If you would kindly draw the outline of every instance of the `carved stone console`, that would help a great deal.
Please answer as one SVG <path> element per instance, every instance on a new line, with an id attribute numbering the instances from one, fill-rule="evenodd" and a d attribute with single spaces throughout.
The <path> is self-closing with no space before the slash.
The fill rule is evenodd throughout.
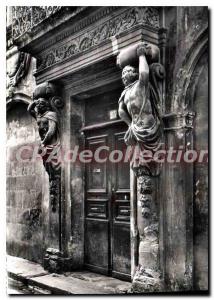
<path id="1" fill-rule="evenodd" d="M 161 104 L 161 92 L 159 84 L 164 77 L 164 68 L 159 62 L 159 51 L 158 47 L 142 42 L 128 47 L 127 49 L 122 50 L 118 56 L 117 62 L 122 69 L 122 78 L 125 88 L 119 100 L 119 116 L 126 122 L 129 127 L 124 137 L 126 144 L 134 147 L 134 154 L 131 160 L 130 166 L 135 175 L 137 183 L 137 190 L 131 192 L 134 198 L 132 208 L 136 210 L 136 214 L 131 214 L 138 220 L 133 220 L 133 224 L 137 224 L 138 239 L 137 252 L 133 274 L 132 291 L 136 293 L 159 291 L 163 290 L 162 274 L 160 270 L 159 251 L 159 217 L 158 200 L 155 196 L 155 180 L 159 177 L 161 166 L 157 162 L 153 160 L 153 154 L 161 148 L 161 142 L 163 130 L 162 122 L 159 108 Z M 130 185 L 134 188 L 134 185 Z"/>

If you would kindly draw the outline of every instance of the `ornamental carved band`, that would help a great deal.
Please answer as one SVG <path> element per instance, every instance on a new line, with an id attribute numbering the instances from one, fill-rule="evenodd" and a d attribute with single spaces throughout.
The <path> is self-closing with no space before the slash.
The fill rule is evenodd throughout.
<path id="1" fill-rule="evenodd" d="M 100 25 L 95 29 L 83 34 L 81 33 L 76 37 L 70 41 L 65 44 L 52 49 L 43 55 L 38 62 L 38 70 L 41 70 L 53 65 L 66 59 L 74 55 L 82 52 L 89 49 L 94 46 L 98 45 L 102 42 L 129 29 L 138 24 L 142 24 L 150 26 L 154 28 L 159 28 L 159 13 L 157 9 L 150 7 L 135 7 L 131 9 L 128 9 L 121 14 L 111 19 Z"/>
<path id="2" fill-rule="evenodd" d="M 30 32 L 32 29 L 34 27 L 61 9 L 61 6 L 14 6 L 16 7 L 12 7 L 12 34 L 14 39 L 18 38 L 20 36 L 26 32 Z"/>
<path id="3" fill-rule="evenodd" d="M 133 283 L 132 287 L 134 292 L 147 292 L 162 290 L 162 283 L 161 274 L 159 266 L 159 245 L 158 206 L 154 197 L 155 179 L 160 173 L 160 166 L 156 161 L 152 160 L 153 153 L 161 148 L 162 135 L 163 129 L 160 110 L 161 102 L 161 94 L 159 86 L 160 81 L 164 79 L 164 68 L 159 62 L 159 47 L 141 42 L 122 50 L 117 58 L 117 63 L 122 69 L 122 80 L 125 88 L 120 97 L 118 110 L 120 118 L 128 124 L 128 129 L 124 137 L 125 143 L 134 147 L 135 149 L 130 165 L 137 178 L 137 199 L 133 199 L 137 204 L 137 219 L 139 237 L 138 254 L 138 265 L 133 279 Z M 136 149 L 140 155 L 136 156 Z"/>
<path id="4" fill-rule="evenodd" d="M 40 151 L 43 161 L 44 166 L 49 176 L 50 200 L 53 213 L 56 212 L 59 203 L 61 186 L 61 164 L 58 158 L 58 154 L 60 149 L 60 110 L 63 106 L 62 98 L 58 94 L 58 88 L 54 85 L 50 83 L 45 83 L 38 86 L 35 90 L 33 96 L 33 102 L 28 106 L 28 110 L 31 115 L 36 119 L 41 140 Z"/>

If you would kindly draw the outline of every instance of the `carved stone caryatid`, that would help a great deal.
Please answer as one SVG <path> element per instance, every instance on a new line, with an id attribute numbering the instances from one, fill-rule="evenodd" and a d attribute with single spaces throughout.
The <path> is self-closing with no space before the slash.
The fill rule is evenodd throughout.
<path id="1" fill-rule="evenodd" d="M 117 63 L 123 69 L 122 74 L 122 78 L 125 88 L 119 100 L 119 116 L 129 126 L 124 138 L 126 144 L 134 146 L 135 150 L 130 165 L 137 178 L 137 224 L 139 237 L 138 260 L 138 265 L 134 274 L 132 287 L 134 292 L 149 292 L 161 290 L 162 286 L 161 274 L 159 266 L 159 233 L 157 200 L 154 195 L 154 178 L 160 174 L 160 165 L 152 159 L 154 152 L 161 148 L 162 128 L 162 123 L 159 110 L 161 103 L 161 99 L 158 81 L 164 77 L 164 71 L 163 67 L 159 62 L 159 51 L 158 47 L 142 42 L 131 46 L 121 51 L 118 57 Z"/>
<path id="2" fill-rule="evenodd" d="M 65 259 L 62 254 L 61 249 L 61 234 L 60 230 L 61 222 L 61 162 L 59 157 L 61 144 L 60 141 L 60 110 L 63 106 L 62 98 L 59 95 L 58 87 L 51 83 L 46 82 L 36 87 L 33 96 L 33 102 L 28 107 L 29 113 L 36 119 L 41 140 L 40 151 L 41 149 L 40 155 L 42 156 L 43 164 L 49 176 L 49 192 L 50 198 L 49 223 L 49 235 L 47 238 L 48 249 L 46 251 L 44 259 L 44 268 L 51 272 L 59 272 L 64 269 L 64 263 Z"/>
<path id="3" fill-rule="evenodd" d="M 33 102 L 28 106 L 28 110 L 31 115 L 36 119 L 38 125 L 39 133 L 41 140 L 41 147 L 43 163 L 46 170 L 49 176 L 50 200 L 53 213 L 56 212 L 59 201 L 60 193 L 60 187 L 61 167 L 60 162 L 57 155 L 60 148 L 60 129 L 59 108 L 62 108 L 63 104 L 61 97 L 57 96 L 57 89 L 54 85 L 49 83 L 45 83 L 37 87 L 34 92 L 33 98 Z"/>

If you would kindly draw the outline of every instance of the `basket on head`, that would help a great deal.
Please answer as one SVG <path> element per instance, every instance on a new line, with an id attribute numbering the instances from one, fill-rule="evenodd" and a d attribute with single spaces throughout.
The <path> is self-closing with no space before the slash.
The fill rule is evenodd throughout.
<path id="1" fill-rule="evenodd" d="M 159 62 L 160 52 L 158 47 L 154 45 L 143 42 L 138 42 L 140 43 L 137 43 L 121 50 L 117 57 L 117 64 L 121 69 L 128 65 L 130 65 L 134 67 L 138 67 L 139 63 L 139 56 L 138 58 L 137 51 L 138 47 L 142 46 L 146 47 L 146 57 L 148 64 Z"/>

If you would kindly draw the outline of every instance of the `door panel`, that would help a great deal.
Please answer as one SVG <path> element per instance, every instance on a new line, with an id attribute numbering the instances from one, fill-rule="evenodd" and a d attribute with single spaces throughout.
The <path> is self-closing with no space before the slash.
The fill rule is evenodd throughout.
<path id="1" fill-rule="evenodd" d="M 86 216 L 88 217 L 106 219 L 108 218 L 108 200 L 106 199 L 98 199 L 100 200 L 94 199 L 88 199 L 88 200 L 86 203 Z"/>
<path id="2" fill-rule="evenodd" d="M 113 210 L 112 219 L 112 266 L 113 275 L 122 279 L 130 279 L 131 266 L 130 261 L 130 195 L 130 187 L 129 162 L 123 162 L 113 163 L 112 178 L 113 180 L 112 185 L 114 192 L 112 196 L 112 206 Z M 121 151 L 125 155 L 126 146 L 124 142 L 124 131 L 121 131 L 114 133 L 113 148 Z"/>
<path id="3" fill-rule="evenodd" d="M 112 276 L 127 280 L 131 279 L 130 272 L 131 267 L 130 264 L 130 228 L 129 224 L 124 224 L 121 222 L 116 222 L 114 223 L 113 232 L 114 239 L 113 246 L 113 265 Z"/>
<path id="4" fill-rule="evenodd" d="M 109 205 L 107 177 L 107 163 L 99 163 L 93 160 L 92 162 L 86 164 L 86 190 L 85 213 L 86 220 L 85 221 L 85 266 L 91 270 L 104 274 L 109 274 L 109 246 L 110 248 L 109 239 Z M 86 139 L 86 149 L 90 150 L 94 153 L 100 147 L 108 144 L 108 134 L 98 134 L 92 131 Z"/>
<path id="5" fill-rule="evenodd" d="M 107 189 L 107 177 L 106 170 L 107 172 L 106 163 L 99 163 L 95 161 L 91 161 L 93 162 L 89 164 L 87 164 L 87 191 L 88 193 L 93 192 L 99 193 L 103 192 L 106 193 Z M 106 135 L 102 135 L 102 136 L 89 137 L 87 140 L 87 149 L 91 150 L 94 154 L 99 147 L 104 146 L 108 144 L 108 140 Z M 102 155 L 104 151 L 100 152 L 100 156 Z"/>
<path id="6" fill-rule="evenodd" d="M 111 275 L 118 278 L 130 280 L 130 205 L 129 174 L 129 163 L 117 162 L 119 163 L 112 163 L 107 160 L 106 164 L 94 162 L 86 165 L 86 188 L 85 211 L 85 266 L 91 270 L 101 273 Z M 87 134 L 85 146 L 94 152 L 100 146 L 108 146 L 110 151 L 116 149 L 124 152 L 126 148 L 124 141 L 124 134 L 126 129 L 121 125 L 114 128 L 97 129 L 92 131 Z M 107 154 L 104 149 L 103 156 Z"/>
<path id="7" fill-rule="evenodd" d="M 104 274 L 108 275 L 109 273 L 109 236 L 108 232 L 109 224 L 108 220 L 100 220 L 98 221 L 94 219 L 86 219 L 86 229 L 85 250 L 85 254 L 86 254 L 85 258 L 86 266 L 90 269 L 98 272 Z"/>

